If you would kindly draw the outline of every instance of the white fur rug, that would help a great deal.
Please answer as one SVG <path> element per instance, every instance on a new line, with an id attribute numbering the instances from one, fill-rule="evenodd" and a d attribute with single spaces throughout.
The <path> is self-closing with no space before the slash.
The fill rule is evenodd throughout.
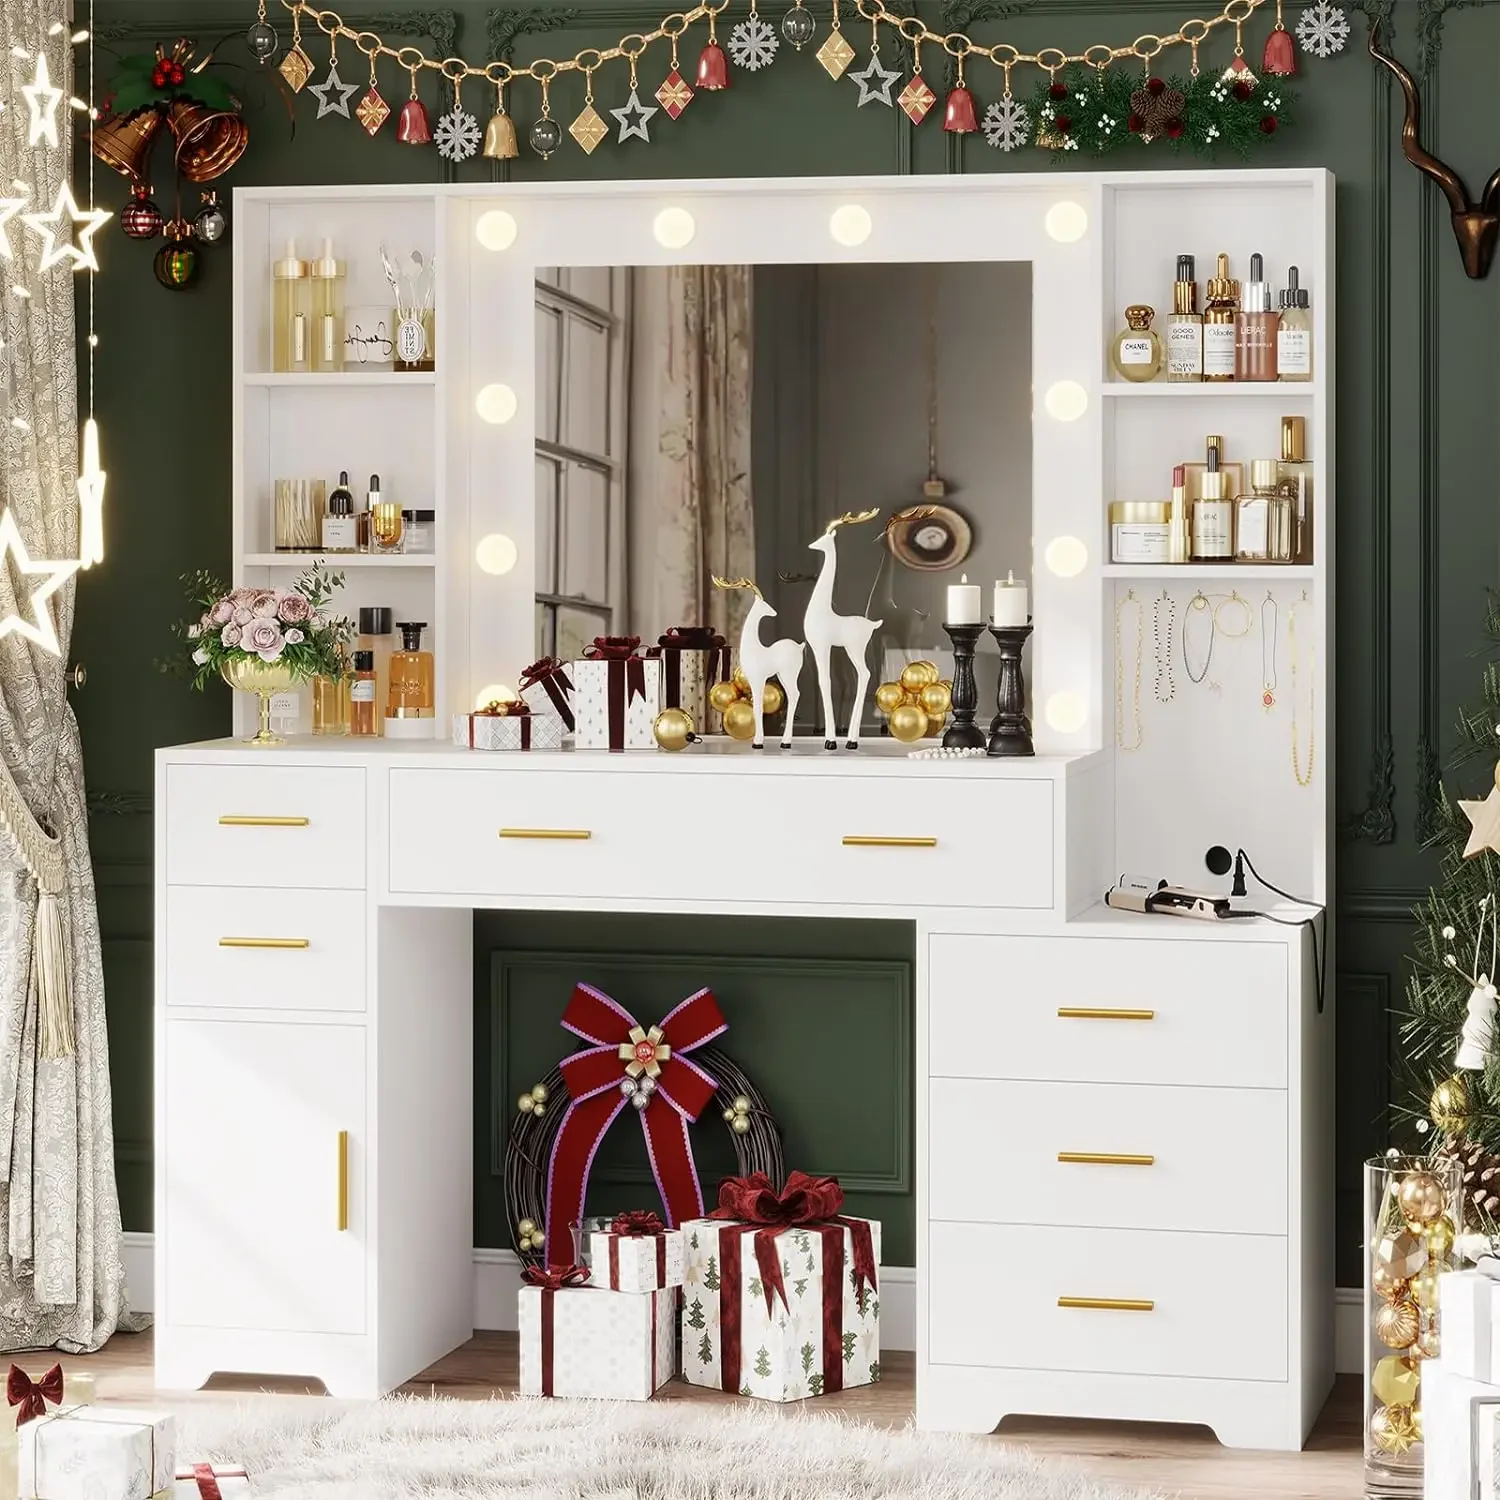
<path id="1" fill-rule="evenodd" d="M 401 1398 L 356 1405 L 309 1399 L 264 1397 L 225 1407 L 193 1403 L 179 1408 L 179 1455 L 185 1460 L 211 1456 L 249 1469 L 255 1500 L 396 1500 L 739 1500 L 1146 1500 L 1144 1492 L 1100 1485 L 997 1439 L 973 1439 L 882 1429 L 832 1416 L 737 1405 L 694 1410 L 680 1403 L 605 1403 L 515 1399 L 479 1402 Z"/>

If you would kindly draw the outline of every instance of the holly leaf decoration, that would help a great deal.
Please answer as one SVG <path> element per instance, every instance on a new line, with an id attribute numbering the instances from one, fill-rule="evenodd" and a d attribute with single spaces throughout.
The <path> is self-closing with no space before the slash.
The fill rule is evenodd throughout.
<path id="1" fill-rule="evenodd" d="M 136 54 L 120 59 L 112 83 L 112 95 L 106 102 L 107 111 L 114 117 L 125 118 L 149 106 L 165 106 L 174 100 L 183 99 L 200 103 L 217 112 L 240 113 L 241 102 L 219 77 L 206 71 L 187 71 L 182 84 L 157 87 L 153 81 L 153 74 L 159 59 L 152 54 Z"/>

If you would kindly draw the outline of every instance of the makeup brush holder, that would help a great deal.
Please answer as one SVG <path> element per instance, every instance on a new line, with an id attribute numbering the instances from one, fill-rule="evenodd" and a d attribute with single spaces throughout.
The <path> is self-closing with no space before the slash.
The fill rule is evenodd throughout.
<path id="1" fill-rule="evenodd" d="M 985 628 L 979 624 L 944 624 L 943 628 L 953 642 L 954 660 L 951 700 L 952 723 L 943 735 L 941 743 L 946 748 L 985 748 L 985 732 L 974 723 L 978 706 L 978 692 L 974 674 L 975 644 Z"/>
<path id="2" fill-rule="evenodd" d="M 1019 627 L 988 626 L 999 648 L 1000 663 L 997 687 L 997 712 L 991 722 L 987 750 L 989 756 L 1025 757 L 1035 755 L 1030 721 L 1025 712 L 1025 685 L 1021 653 L 1034 628 L 1029 624 Z"/>

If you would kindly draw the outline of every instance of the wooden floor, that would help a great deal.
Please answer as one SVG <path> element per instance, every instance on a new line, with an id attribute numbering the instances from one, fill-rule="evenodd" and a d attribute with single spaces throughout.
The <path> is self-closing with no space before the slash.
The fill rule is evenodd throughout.
<path id="1" fill-rule="evenodd" d="M 1358 1377 L 1342 1376 L 1304 1452 L 1296 1455 L 1225 1450 L 1206 1429 L 1154 1425 L 1009 1418 L 994 1440 L 1021 1443 L 1038 1452 L 1071 1461 L 1098 1480 L 1155 1488 L 1194 1500 L 1353 1500 L 1362 1494 Z M 478 1399 L 514 1391 L 518 1349 L 514 1333 L 480 1333 L 403 1388 L 414 1394 Z M 63 1359 L 64 1366 L 93 1371 L 101 1399 L 144 1403 L 158 1395 L 153 1380 L 151 1333 L 116 1336 L 99 1355 Z M 839 1411 L 881 1425 L 904 1426 L 913 1410 L 914 1356 L 889 1350 L 882 1360 L 883 1382 L 816 1401 L 818 1411 Z M 319 1395 L 322 1387 L 297 1381 L 220 1377 L 202 1395 L 262 1391 Z M 742 1399 L 674 1382 L 656 1398 L 707 1403 Z M 23 1364 L 40 1368 L 46 1356 L 27 1356 Z M 806 1403 L 771 1408 L 783 1412 L 802 1412 Z"/>

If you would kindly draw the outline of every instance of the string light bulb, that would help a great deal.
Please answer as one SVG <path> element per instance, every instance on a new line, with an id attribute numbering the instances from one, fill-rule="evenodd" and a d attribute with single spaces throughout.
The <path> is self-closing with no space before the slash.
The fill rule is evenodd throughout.
<path id="1" fill-rule="evenodd" d="M 57 121 L 58 108 L 63 96 L 63 90 L 52 86 L 45 49 L 40 49 L 37 55 L 34 74 L 31 83 L 22 87 L 20 91 L 27 104 L 30 114 L 27 143 L 31 148 L 43 143 L 57 148 L 60 143 Z"/>
<path id="2" fill-rule="evenodd" d="M 80 473 L 76 482 L 80 509 L 79 549 L 81 567 L 85 570 L 104 559 L 103 504 L 107 476 L 100 466 L 100 460 L 97 422 L 91 415 L 85 422 L 83 430 L 83 459 Z"/>

